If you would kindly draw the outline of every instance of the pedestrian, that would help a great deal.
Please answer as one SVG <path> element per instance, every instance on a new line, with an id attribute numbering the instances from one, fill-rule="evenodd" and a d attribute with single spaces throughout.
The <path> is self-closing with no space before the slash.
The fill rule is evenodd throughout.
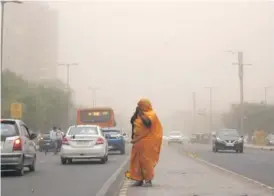
<path id="1" fill-rule="evenodd" d="M 138 103 L 138 105 L 134 114 L 131 119 L 132 123 L 133 131 L 132 148 L 130 162 L 130 169 L 125 175 L 136 182 L 132 186 L 152 186 L 152 180 L 154 176 L 154 168 L 158 162 L 160 153 L 163 132 L 161 123 L 156 114 L 153 110 L 150 101 L 147 99 L 141 99 Z"/>

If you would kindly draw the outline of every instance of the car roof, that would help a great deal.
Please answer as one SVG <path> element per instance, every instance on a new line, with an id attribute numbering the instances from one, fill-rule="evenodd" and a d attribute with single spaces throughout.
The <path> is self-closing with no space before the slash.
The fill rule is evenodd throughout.
<path id="1" fill-rule="evenodd" d="M 106 127 L 102 128 L 102 130 L 107 130 L 105 131 L 110 130 L 117 130 L 121 131 L 121 129 L 116 127 Z"/>
<path id="2" fill-rule="evenodd" d="M 223 129 L 219 129 L 218 131 L 237 131 L 237 129 L 225 128 L 221 128 Z"/>
<path id="3" fill-rule="evenodd" d="M 72 125 L 74 126 L 70 126 L 69 129 L 75 127 L 94 127 L 99 128 L 99 126 L 97 125 Z"/>
<path id="4" fill-rule="evenodd" d="M 22 120 L 14 119 L 0 119 L 2 121 L 12 121 L 17 123 L 22 122 Z"/>

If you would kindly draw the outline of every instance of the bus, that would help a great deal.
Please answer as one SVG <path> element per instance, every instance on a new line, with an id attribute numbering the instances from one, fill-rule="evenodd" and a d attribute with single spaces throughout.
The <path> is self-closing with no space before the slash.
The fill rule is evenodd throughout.
<path id="1" fill-rule="evenodd" d="M 116 123 L 113 109 L 111 108 L 105 107 L 107 108 L 88 108 L 78 109 L 77 112 L 77 125 L 85 125 L 89 124 L 93 125 L 97 125 L 103 128 L 106 127 L 115 127 L 116 125 Z"/>

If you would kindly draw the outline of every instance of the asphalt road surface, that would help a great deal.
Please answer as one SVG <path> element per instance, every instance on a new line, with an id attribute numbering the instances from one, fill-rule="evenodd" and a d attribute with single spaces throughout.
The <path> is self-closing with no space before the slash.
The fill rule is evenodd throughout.
<path id="1" fill-rule="evenodd" d="M 42 153 L 37 152 L 37 159 L 36 172 L 26 172 L 23 177 L 16 176 L 11 173 L 3 173 L 1 179 L 2 191 L 2 196 L 67 196 L 95 196 L 97 192 L 101 189 L 103 185 L 122 164 L 126 159 L 128 155 L 121 155 L 113 153 L 109 156 L 109 161 L 105 164 L 101 164 L 95 161 L 90 161 L 78 162 L 67 165 L 61 165 L 59 156 L 49 152 L 46 156 Z"/>
<path id="2" fill-rule="evenodd" d="M 235 151 L 224 151 L 217 153 L 212 152 L 212 148 L 211 145 L 195 144 L 190 144 L 183 147 L 187 152 L 197 153 L 198 157 L 209 162 L 226 169 L 237 173 L 245 176 L 252 179 L 260 182 L 269 186 L 274 187 L 274 151 L 264 151 L 257 149 L 244 148 L 244 154 L 238 153 L 233 152 Z M 175 146 L 176 148 L 179 146 Z"/>

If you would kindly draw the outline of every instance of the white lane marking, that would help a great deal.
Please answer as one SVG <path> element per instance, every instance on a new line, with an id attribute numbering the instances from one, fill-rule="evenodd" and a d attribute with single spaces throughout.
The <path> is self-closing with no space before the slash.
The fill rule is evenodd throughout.
<path id="1" fill-rule="evenodd" d="M 266 188 L 271 191 L 274 191 L 274 187 L 269 186 L 265 184 L 255 180 L 247 177 L 238 173 L 231 171 L 219 166 L 209 162 L 202 159 L 198 158 L 192 154 L 189 156 L 199 161 L 212 167 L 214 167 L 220 170 L 231 174 L 239 177 L 244 178 L 244 179 L 256 184 L 264 188 Z"/>
<path id="2" fill-rule="evenodd" d="M 129 159 L 129 157 L 127 157 L 125 161 L 122 164 L 112 175 L 103 185 L 101 189 L 97 192 L 96 196 L 105 196 L 106 193 L 110 187 L 115 181 L 121 172 L 124 166 L 128 163 Z"/>

